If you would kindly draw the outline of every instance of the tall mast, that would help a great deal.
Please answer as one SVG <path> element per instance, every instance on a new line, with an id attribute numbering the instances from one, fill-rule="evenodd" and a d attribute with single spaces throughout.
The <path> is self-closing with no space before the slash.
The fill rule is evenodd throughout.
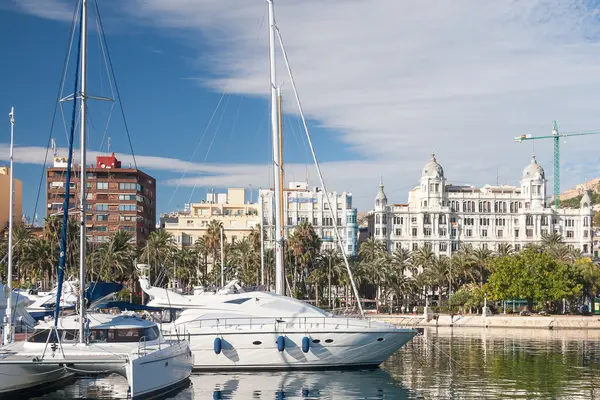
<path id="1" fill-rule="evenodd" d="M 12 107 L 9 116 L 11 125 L 10 144 L 10 166 L 9 177 L 10 181 L 9 186 L 9 221 L 8 244 L 8 260 L 7 283 L 5 289 L 5 296 L 7 293 L 7 306 L 5 315 L 4 328 L 3 343 L 7 344 L 12 342 L 12 334 L 13 330 L 12 321 L 12 271 L 13 267 L 12 262 L 13 261 L 12 250 L 13 240 L 12 242 L 13 228 L 14 198 L 13 177 L 13 157 L 14 135 L 14 126 L 15 122 L 14 115 L 14 107 Z"/>
<path id="2" fill-rule="evenodd" d="M 220 229 L 220 244 L 221 264 L 221 287 L 222 289 L 225 285 L 224 280 L 224 252 L 223 233 L 223 226 L 221 226 Z"/>
<path id="3" fill-rule="evenodd" d="M 260 256 L 261 274 L 260 279 L 262 287 L 265 285 L 264 274 L 264 212 L 264 201 L 262 187 L 259 192 L 260 202 L 259 211 L 260 209 L 260 225 L 259 223 L 260 231 Z"/>
<path id="4" fill-rule="evenodd" d="M 271 119 L 273 150 L 274 183 L 275 221 L 275 245 L 276 289 L 277 294 L 284 295 L 285 289 L 285 277 L 283 269 L 283 247 L 282 226 L 280 218 L 282 205 L 280 195 L 282 189 L 280 184 L 279 151 L 279 137 L 278 133 L 279 129 L 278 116 L 278 100 L 276 82 L 275 43 L 275 28 L 274 7 L 273 0 L 267 0 L 268 5 L 269 31 L 269 47 L 270 69 L 271 109 Z"/>
<path id="5" fill-rule="evenodd" d="M 282 257 L 281 267 L 283 279 L 283 293 L 285 296 L 286 290 L 286 283 L 285 262 L 284 247 L 283 245 L 286 238 L 284 212 L 285 214 L 284 191 L 284 176 L 283 153 L 283 141 L 282 130 L 283 132 L 282 101 L 281 90 L 279 86 L 277 89 L 277 97 L 278 101 L 277 105 L 278 113 L 278 128 L 279 150 L 279 175 L 280 189 L 278 194 L 280 202 L 280 213 L 278 217 L 279 218 L 282 241 Z"/>
<path id="6" fill-rule="evenodd" d="M 81 39 L 81 68 L 80 115 L 81 119 L 80 124 L 81 133 L 80 144 L 81 148 L 80 173 L 80 278 L 79 309 L 80 315 L 79 338 L 79 343 L 85 343 L 85 300 L 86 278 L 86 267 L 85 263 L 86 253 L 86 158 L 86 103 L 87 69 L 87 0 L 82 0 Z"/>

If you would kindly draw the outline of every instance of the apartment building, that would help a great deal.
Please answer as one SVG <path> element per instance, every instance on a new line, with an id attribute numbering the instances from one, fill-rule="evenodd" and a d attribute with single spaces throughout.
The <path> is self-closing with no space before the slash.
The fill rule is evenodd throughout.
<path id="1" fill-rule="evenodd" d="M 130 232 L 133 236 L 133 241 L 139 246 L 144 245 L 151 231 L 155 230 L 156 216 L 156 180 L 151 176 L 140 170 L 129 166 L 124 168 L 114 154 L 96 157 L 96 163 L 86 168 L 86 226 L 88 240 L 93 243 L 101 243 L 107 241 L 111 235 L 120 230 Z M 55 157 L 53 166 L 47 168 L 47 183 L 46 190 L 47 208 L 46 215 L 62 215 L 65 192 L 67 160 L 63 157 Z M 69 214 L 74 215 L 79 215 L 80 195 L 80 166 L 72 165 L 69 203 Z"/>

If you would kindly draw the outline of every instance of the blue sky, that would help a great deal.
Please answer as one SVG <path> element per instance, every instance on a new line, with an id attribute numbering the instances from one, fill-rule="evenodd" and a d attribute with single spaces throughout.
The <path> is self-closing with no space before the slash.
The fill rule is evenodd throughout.
<path id="1" fill-rule="evenodd" d="M 329 190 L 351 191 L 360 212 L 370 209 L 382 174 L 390 202 L 406 202 L 407 191 L 417 184 L 421 169 L 434 149 L 450 183 L 483 184 L 497 182 L 515 184 L 534 150 L 552 185 L 552 149 L 550 141 L 516 145 L 511 139 L 520 133 L 549 134 L 553 118 L 564 131 L 600 129 L 600 114 L 597 109 L 600 80 L 597 11 L 593 3 L 573 0 L 532 0 L 524 3 L 479 1 L 405 3 L 391 0 L 355 1 L 278 0 L 276 13 Z M 126 2 L 106 0 L 100 2 L 108 41 L 138 164 L 158 180 L 158 212 L 166 212 L 203 198 L 206 190 L 230 186 L 259 188 L 271 182 L 267 52 L 266 5 L 262 0 L 194 0 L 133 0 Z M 0 45 L 4 56 L 0 68 L 4 81 L 0 95 L 0 110 L 6 110 L 5 128 L 0 128 L 0 161 L 7 160 L 9 132 L 8 113 L 12 105 L 16 110 L 16 177 L 24 181 L 24 214 L 32 215 L 75 0 L 14 0 L 0 5 Z M 285 155 L 288 179 L 317 181 L 281 57 L 278 74 L 285 98 Z M 568 140 L 563 146 L 563 189 L 600 175 L 597 152 L 600 136 Z M 130 153 L 119 109 L 114 109 L 106 136 L 104 129 L 110 106 L 103 103 L 90 105 L 91 125 L 88 150 L 106 151 L 106 137 L 111 136 L 111 148 L 128 163 Z M 110 93 L 95 31 L 90 33 L 89 92 L 102 96 Z M 53 133 L 59 147 L 67 145 L 60 111 Z M 73 86 L 69 78 L 65 92 Z"/>

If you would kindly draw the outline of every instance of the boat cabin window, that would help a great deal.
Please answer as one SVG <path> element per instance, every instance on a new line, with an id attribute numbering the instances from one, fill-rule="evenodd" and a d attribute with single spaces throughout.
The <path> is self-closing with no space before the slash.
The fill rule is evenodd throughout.
<path id="1" fill-rule="evenodd" d="M 139 342 L 140 340 L 149 341 L 153 341 L 159 339 L 159 330 L 157 326 L 140 328 L 106 329 L 91 329 L 89 333 L 89 343 L 116 343 Z M 59 330 L 58 333 L 61 341 L 68 342 L 73 342 L 77 341 L 79 330 Z M 48 334 L 51 330 L 40 330 L 26 340 L 30 343 L 46 343 L 48 338 Z"/>
<path id="2" fill-rule="evenodd" d="M 155 327 L 143 328 L 112 329 L 108 331 L 108 336 L 109 342 L 139 342 L 140 340 L 151 341 L 158 339 L 159 335 L 158 331 L 158 327 L 154 326 Z"/>

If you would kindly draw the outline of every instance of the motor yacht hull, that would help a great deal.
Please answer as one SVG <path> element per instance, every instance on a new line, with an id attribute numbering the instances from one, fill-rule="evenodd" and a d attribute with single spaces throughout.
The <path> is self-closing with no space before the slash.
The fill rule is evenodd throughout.
<path id="1" fill-rule="evenodd" d="M 244 331 L 232 329 L 221 329 L 210 332 L 199 332 L 189 328 L 190 347 L 194 357 L 194 370 L 267 370 L 345 368 L 372 367 L 379 365 L 416 335 L 413 330 L 377 331 L 323 330 L 278 332 L 273 330 L 267 331 Z M 214 342 L 218 338 L 220 349 Z M 310 342 L 306 349 L 306 341 Z M 283 347 L 279 342 L 283 341 Z"/>

